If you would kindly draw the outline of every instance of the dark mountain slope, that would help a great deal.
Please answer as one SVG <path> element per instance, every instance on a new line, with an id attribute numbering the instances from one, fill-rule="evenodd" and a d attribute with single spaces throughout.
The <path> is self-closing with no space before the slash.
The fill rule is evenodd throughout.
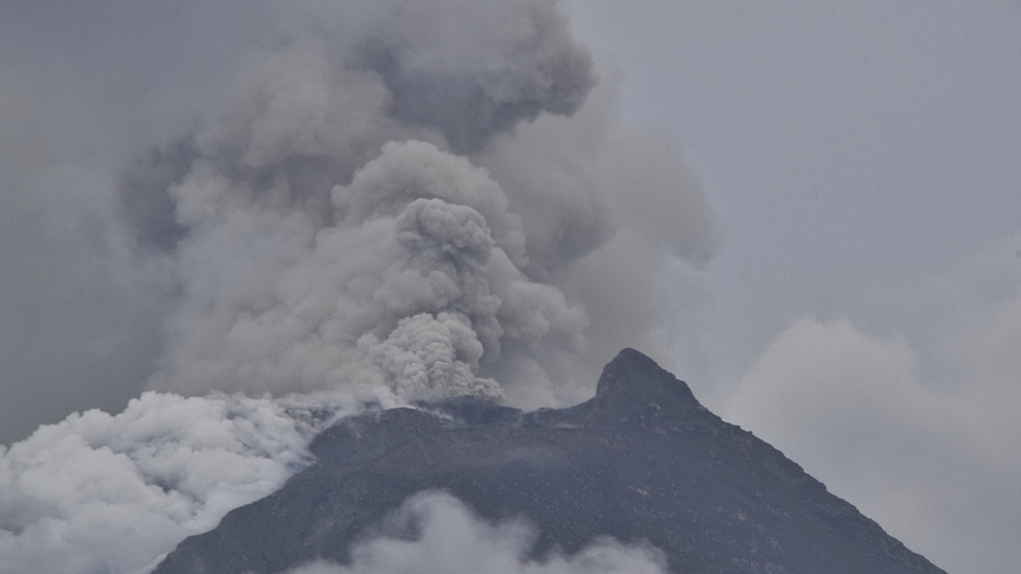
<path id="1" fill-rule="evenodd" d="M 908 549 L 765 442 L 720 419 L 699 404 L 688 387 L 638 352 L 627 348 L 604 369 L 594 399 L 571 408 L 528 413 L 471 399 L 448 400 L 426 410 L 396 409 L 350 419 L 322 433 L 311 446 L 318 463 L 293 478 L 278 493 L 228 514 L 214 531 L 185 540 L 156 571 L 162 574 L 280 572 L 319 556 L 348 563 L 351 543 L 365 536 L 410 495 L 426 489 L 444 489 L 490 520 L 525 517 L 539 530 L 535 553 L 542 554 L 556 545 L 571 554 L 605 534 L 624 542 L 645 540 L 664 551 L 674 573 L 710 573 L 899 574 L 944 572 Z"/>

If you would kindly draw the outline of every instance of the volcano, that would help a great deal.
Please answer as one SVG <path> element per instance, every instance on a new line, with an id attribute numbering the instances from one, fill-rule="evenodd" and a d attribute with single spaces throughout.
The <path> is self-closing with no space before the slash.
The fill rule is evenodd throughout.
<path id="1" fill-rule="evenodd" d="M 440 491 L 457 498 L 485 521 L 526 521 L 536 532 L 530 554 L 539 558 L 552 552 L 570 555 L 608 537 L 625 544 L 641 544 L 659 549 L 666 571 L 677 573 L 933 574 L 945 572 L 909 549 L 770 445 L 710 412 L 695 399 L 689 387 L 640 352 L 627 348 L 604 368 L 594 398 L 575 407 L 524 412 L 474 398 L 457 398 L 406 408 L 379 410 L 347 419 L 319 434 L 310 448 L 318 460 L 271 496 L 230 512 L 215 530 L 186 539 L 158 566 L 157 573 L 280 573 L 318 558 L 350 564 L 353 545 L 381 528 L 406 499 L 424 491 Z"/>

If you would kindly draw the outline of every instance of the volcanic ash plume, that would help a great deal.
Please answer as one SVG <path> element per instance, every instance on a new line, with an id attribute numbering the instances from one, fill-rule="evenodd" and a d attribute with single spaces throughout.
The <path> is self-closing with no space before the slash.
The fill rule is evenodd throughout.
<path id="1" fill-rule="evenodd" d="M 340 40 L 310 32 L 297 33 L 280 50 L 253 58 L 220 122 L 188 136 L 128 174 L 121 194 L 145 246 L 174 260 L 181 295 L 167 321 L 168 345 L 150 387 L 198 396 L 212 389 L 274 394 L 338 387 L 386 386 L 403 398 L 457 395 L 503 396 L 505 386 L 541 404 L 557 400 L 551 379 L 569 378 L 586 350 L 589 319 L 580 297 L 562 288 L 574 261 L 598 248 L 614 234 L 613 194 L 593 183 L 598 153 L 572 169 L 576 191 L 552 203 L 544 197 L 560 193 L 557 182 L 542 188 L 516 177 L 504 157 L 519 153 L 513 142 L 519 122 L 547 114 L 571 115 L 581 106 L 595 81 L 589 54 L 571 35 L 555 2 L 517 1 L 483 3 L 491 12 L 468 2 L 446 1 L 438 3 L 398 3 L 372 13 L 363 29 Z M 472 153 L 510 173 L 508 189 L 472 160 Z M 552 209 L 535 210 L 529 203 L 547 203 Z M 508 136 L 497 146 L 492 139 L 504 132 Z"/>
<path id="2" fill-rule="evenodd" d="M 568 304 L 563 294 L 553 286 L 532 281 L 521 270 L 528 262 L 521 219 L 507 210 L 507 200 L 499 185 L 468 161 L 421 141 L 384 144 L 381 155 L 357 171 L 349 185 L 332 188 L 330 224 L 319 226 L 313 221 L 322 211 L 311 214 L 297 207 L 265 208 L 261 197 L 249 198 L 219 173 L 195 175 L 174 189 L 180 220 L 189 232 L 178 248 L 186 295 L 171 324 L 171 345 L 164 371 L 157 376 L 157 387 L 196 395 L 214 388 L 249 392 L 307 390 L 348 384 L 387 385 L 400 395 L 461 394 L 500 395 L 496 382 L 477 376 L 481 360 L 499 361 L 503 339 L 526 346 L 559 336 L 574 350 L 583 351 L 584 312 Z"/>
<path id="3" fill-rule="evenodd" d="M 163 188 L 144 185 L 146 175 L 137 173 L 125 199 L 143 189 L 173 211 L 173 238 L 155 237 L 177 260 L 183 296 L 169 321 L 168 349 L 152 387 L 199 395 L 212 388 L 250 393 L 300 391 L 341 386 L 386 385 L 402 396 L 462 395 L 501 396 L 499 384 L 479 374 L 483 367 L 500 363 L 504 345 L 525 348 L 549 343 L 570 352 L 584 351 L 585 313 L 553 285 L 533 281 L 526 272 L 529 260 L 521 217 L 512 212 L 502 186 L 456 151 L 470 151 L 495 134 L 545 110 L 570 114 L 580 105 L 593 82 L 589 53 L 572 39 L 556 6 L 545 2 L 504 2 L 494 15 L 477 11 L 462 2 L 396 4 L 366 37 L 336 45 L 306 33 L 253 66 L 221 123 L 176 145 L 194 157 L 178 163 L 179 181 Z M 452 24 L 447 18 L 477 17 L 495 35 L 464 35 L 449 45 L 440 34 Z"/>
<path id="4" fill-rule="evenodd" d="M 665 144 L 619 124 L 612 103 L 612 88 L 597 88 L 590 52 L 573 37 L 556 0 L 400 0 L 357 4 L 265 1 L 246 4 L 244 21 L 276 23 L 240 40 L 246 55 L 221 104 L 195 103 L 220 113 L 148 152 L 121 173 L 106 232 L 118 242 L 102 245 L 92 220 L 71 253 L 96 253 L 74 260 L 75 268 L 113 269 L 126 298 L 151 311 L 164 332 L 146 383 L 150 390 L 115 417 L 96 410 L 75 414 L 0 452 L 0 570 L 26 573 L 145 572 L 185 536 L 211 528 L 228 510 L 264 496 L 308 462 L 306 444 L 324 423 L 372 404 L 387 408 L 416 399 L 461 395 L 489 397 L 530 409 L 588 399 L 601 364 L 624 345 L 650 346 L 664 313 L 654 269 L 669 258 L 698 263 L 718 245 L 712 213 Z M 503 528 L 486 525 L 442 500 L 412 510 L 430 534 L 408 554 L 430 549 L 439 519 L 483 533 L 512 571 L 588 571 L 606 553 L 605 571 L 656 570 L 655 561 L 639 550 L 597 545 L 581 557 L 534 565 L 516 560 L 528 547 L 524 534 L 508 545 L 491 538 Z M 108 349 L 124 364 L 149 365 L 130 345 Z M 181 4 L 197 21 L 224 16 L 204 3 Z M 83 300 L 112 282 L 103 279 L 68 290 Z M 382 539 L 366 546 L 371 560 L 384 559 L 372 553 L 391 543 Z M 110 321 L 132 313 L 125 302 Z M 52 382 L 70 389 L 81 381 Z M 329 572 L 335 565 L 308 565 Z"/>

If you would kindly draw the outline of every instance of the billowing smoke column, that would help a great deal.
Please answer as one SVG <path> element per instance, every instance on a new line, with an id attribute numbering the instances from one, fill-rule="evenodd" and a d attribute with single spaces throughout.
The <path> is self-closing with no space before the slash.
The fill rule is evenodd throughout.
<path id="1" fill-rule="evenodd" d="M 227 510 L 270 493 L 308 461 L 305 445 L 320 426 L 369 402 L 384 407 L 440 396 L 477 395 L 533 408 L 587 399 L 598 367 L 623 345 L 650 345 L 663 314 L 653 265 L 672 257 L 696 264 L 712 254 L 718 242 L 713 215 L 666 145 L 616 122 L 610 89 L 598 88 L 589 52 L 574 39 L 555 0 L 404 0 L 360 6 L 317 2 L 252 4 L 281 23 L 275 37 L 254 42 L 216 118 L 145 155 L 121 174 L 116 204 L 134 243 L 131 249 L 110 251 L 121 269 L 136 269 L 149 299 L 163 298 L 165 339 L 145 394 L 117 416 L 91 411 L 45 427 L 0 454 L 0 572 L 145 572 L 183 537 L 212 527 Z M 657 568 L 648 554 L 605 545 L 591 549 L 591 556 L 613 555 L 608 563 Z M 584 558 L 542 566 L 552 571 L 577 571 Z M 451 521 L 488 532 L 471 517 L 457 510 Z M 497 545 L 496 551 L 513 554 L 525 547 Z"/>
<path id="2" fill-rule="evenodd" d="M 337 46 L 314 34 L 303 34 L 253 65 L 221 122 L 178 143 L 151 172 L 135 171 L 122 193 L 126 205 L 143 203 L 173 212 L 147 211 L 138 236 L 175 257 L 182 296 L 168 323 L 168 348 L 152 387 L 195 395 L 212 389 L 277 393 L 337 387 L 385 385 L 404 397 L 472 394 L 499 398 L 501 386 L 479 372 L 495 373 L 522 360 L 523 350 L 545 347 L 571 353 L 584 352 L 586 313 L 553 285 L 532 279 L 549 271 L 531 267 L 523 219 L 512 211 L 506 191 L 484 170 L 459 154 L 479 149 L 495 135 L 547 111 L 567 115 L 579 109 L 594 81 L 589 53 L 571 37 L 563 16 L 551 2 L 447 3 L 403 3 L 382 11 L 383 21 L 366 23 L 365 37 L 346 38 Z"/>
<path id="3" fill-rule="evenodd" d="M 483 170 L 433 144 L 414 141 L 385 143 L 379 156 L 356 171 L 350 184 L 333 187 L 328 207 L 311 213 L 289 206 L 268 209 L 218 172 L 193 175 L 173 190 L 180 220 L 190 232 L 178 247 L 187 295 L 171 323 L 172 333 L 165 368 L 153 379 L 158 388 L 195 394 L 214 388 L 250 392 L 308 390 L 345 385 L 387 385 L 400 395 L 414 396 L 475 394 L 495 397 L 501 394 L 495 381 L 477 376 L 482 361 L 498 362 L 505 339 L 516 345 L 536 345 L 559 336 L 575 351 L 583 350 L 584 311 L 567 303 L 563 294 L 553 286 L 532 281 L 521 270 L 528 262 L 521 219 L 511 212 L 501 187 Z M 318 227 L 314 221 L 321 216 L 330 223 Z"/>
<path id="4" fill-rule="evenodd" d="M 562 141 L 568 152 L 515 167 L 507 162 L 522 151 L 516 136 L 543 113 L 547 124 L 578 111 L 595 82 L 590 53 L 573 38 L 555 1 L 466 2 L 396 2 L 363 14 L 359 31 L 348 28 L 340 39 L 306 31 L 295 33 L 277 51 L 253 57 L 220 121 L 184 138 L 127 174 L 121 196 L 142 243 L 172 259 L 181 295 L 167 321 L 168 343 L 151 388 L 197 395 L 212 389 L 276 394 L 337 387 L 386 386 L 403 397 L 474 394 L 543 405 L 573 397 L 589 324 L 583 292 L 564 293 L 574 263 L 603 245 L 628 214 L 614 215 L 616 205 L 652 205 L 649 213 L 678 215 L 663 228 L 712 218 L 684 180 L 667 181 L 666 191 L 636 179 L 598 173 L 631 145 L 597 113 L 584 121 L 603 143 Z M 700 223 L 677 243 L 706 243 L 707 226 Z M 529 181 L 527 171 L 558 169 L 557 179 Z M 482 163 L 508 175 L 505 187 Z"/>

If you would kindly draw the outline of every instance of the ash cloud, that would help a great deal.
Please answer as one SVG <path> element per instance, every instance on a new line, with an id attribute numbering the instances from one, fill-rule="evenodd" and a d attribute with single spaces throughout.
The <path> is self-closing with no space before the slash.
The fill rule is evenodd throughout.
<path id="1" fill-rule="evenodd" d="M 382 78 L 394 99 L 389 113 L 403 123 L 438 128 L 456 152 L 466 152 L 477 148 L 493 134 L 511 129 L 523 119 L 535 119 L 542 111 L 568 116 L 580 108 L 594 82 L 591 58 L 587 50 L 574 39 L 556 2 L 510 2 L 445 0 L 439 8 L 435 2 L 422 1 L 391 4 L 378 34 L 358 46 L 358 59 Z"/>
<path id="2" fill-rule="evenodd" d="M 412 394 L 479 393 L 528 408 L 583 400 L 602 365 L 622 346 L 641 345 L 655 355 L 664 299 L 654 270 L 675 257 L 695 265 L 718 247 L 716 218 L 666 143 L 620 124 L 613 104 L 613 81 L 599 83 L 589 51 L 574 38 L 558 2 L 545 0 L 379 2 L 368 5 L 264 0 L 241 5 L 186 2 L 169 11 L 99 1 L 89 9 L 58 10 L 17 2 L 8 7 L 4 54 L 29 54 L 25 47 L 45 43 L 32 60 L 10 59 L 39 125 L 24 124 L 25 113 L 9 116 L 3 149 L 20 158 L 4 177 L 12 189 L 3 242 L 12 248 L 2 262 L 4 314 L 12 316 L 1 347 L 11 408 L 3 418 L 2 441 L 8 442 L 73 410 L 99 406 L 114 413 L 145 388 L 201 395 L 212 389 L 275 394 L 345 385 L 383 385 Z M 484 219 L 482 252 L 451 247 L 462 239 L 434 234 L 415 241 L 394 225 L 417 199 L 442 200 L 450 212 L 471 208 Z M 435 339 L 449 341 L 441 351 L 394 346 L 426 323 L 429 314 Z M 619 293 L 633 313 L 622 314 L 606 303 Z M 463 381 L 446 390 L 436 382 L 442 371 Z M 31 35 L 11 22 L 41 29 Z"/>
<path id="3" fill-rule="evenodd" d="M 133 234 L 139 245 L 165 252 L 172 252 L 187 231 L 177 222 L 173 200 L 168 191 L 171 186 L 179 185 L 190 170 L 192 163 L 200 156 L 193 138 L 183 138 L 165 147 L 152 147 L 150 152 L 125 169 L 120 176 L 117 191 L 119 214 Z"/>
<path id="4" fill-rule="evenodd" d="M 144 572 L 185 536 L 210 528 L 230 509 L 269 493 L 307 462 L 305 445 L 320 423 L 310 414 L 325 405 L 339 414 L 357 411 L 367 399 L 385 407 L 421 398 L 471 394 L 529 408 L 560 405 L 588 398 L 600 367 L 621 347 L 655 341 L 663 303 L 654 268 L 676 258 L 695 266 L 718 247 L 715 219 L 704 198 L 664 143 L 620 124 L 613 106 L 613 82 L 598 85 L 590 53 L 574 37 L 556 0 L 419 0 L 354 4 L 263 0 L 244 4 L 187 2 L 149 14 L 142 5 L 105 2 L 58 11 L 28 3 L 11 3 L 1 29 L 11 31 L 13 21 L 31 22 L 45 34 L 0 34 L 0 46 L 48 46 L 19 69 L 33 97 L 0 98 L 0 156 L 5 253 L 0 259 L 5 397 L 3 440 L 74 410 L 84 410 L 0 450 L 0 569 L 21 572 Z M 650 554 L 606 543 L 574 557 L 535 563 L 518 560 L 527 547 L 524 536 L 493 548 L 511 570 L 580 571 L 597 564 L 655 566 Z M 482 524 L 448 500 L 409 511 L 430 526 L 438 515 L 484 537 L 518 527 Z M 614 293 L 628 301 L 625 315 L 609 301 Z"/>
<path id="5" fill-rule="evenodd" d="M 585 358 L 590 345 L 587 289 L 570 286 L 575 262 L 593 256 L 625 229 L 636 230 L 638 258 L 654 265 L 659 247 L 695 263 L 716 247 L 713 216 L 697 188 L 654 141 L 615 122 L 611 98 L 603 93 L 593 111 L 578 115 L 596 82 L 589 51 L 574 39 L 556 2 L 514 1 L 475 3 L 454 1 L 385 4 L 361 11 L 340 37 L 330 34 L 331 19 L 287 31 L 279 45 L 254 51 L 237 78 L 221 119 L 141 161 L 122 180 L 120 198 L 141 243 L 172 259 L 180 294 L 167 318 L 167 343 L 149 388 L 198 395 L 211 389 L 274 394 L 345 386 L 384 385 L 405 397 L 468 394 L 499 397 L 523 406 L 554 405 L 579 398 L 593 371 Z M 630 325 L 621 337 L 596 337 L 608 353 L 613 343 L 631 344 L 649 325 Z M 586 272 L 586 281 L 614 281 L 614 256 L 602 258 L 603 272 Z M 643 275 L 632 281 L 640 294 L 653 292 Z M 656 213 L 652 227 L 644 224 L 646 213 Z"/>
<path id="6" fill-rule="evenodd" d="M 583 350 L 584 311 L 570 304 L 555 286 L 530 280 L 518 266 L 527 260 L 520 221 L 506 210 L 502 189 L 482 170 L 432 144 L 412 141 L 384 145 L 380 156 L 357 171 L 350 185 L 332 189 L 335 224 L 319 228 L 303 209 L 264 209 L 257 198 L 246 197 L 221 173 L 201 174 L 175 189 L 179 219 L 191 230 L 177 251 L 186 295 L 171 319 L 168 354 L 153 383 L 157 388 L 200 395 L 211 387 L 231 391 L 264 392 L 306 391 L 343 385 L 387 385 L 401 394 L 499 394 L 497 384 L 478 376 L 481 361 L 499 362 L 502 341 L 532 346 L 562 338 L 575 351 Z M 448 368 L 437 366 L 442 354 Z"/>
<path id="7" fill-rule="evenodd" d="M 6 193 L 2 295 L 6 328 L 0 349 L 11 406 L 4 415 L 4 442 L 71 410 L 99 406 L 115 412 L 144 387 L 199 396 L 213 389 L 275 395 L 346 385 L 382 385 L 408 395 L 478 393 L 525 407 L 562 405 L 585 397 L 599 368 L 621 346 L 654 342 L 664 300 L 653 269 L 675 256 L 695 265 L 718 247 L 715 219 L 701 194 L 664 143 L 620 124 L 613 106 L 613 82 L 598 86 L 589 51 L 573 37 L 557 2 L 550 0 L 383 2 L 364 7 L 321 2 L 281 3 L 268 0 L 229 8 L 187 2 L 169 13 L 99 1 L 89 10 L 54 10 L 19 2 L 7 7 L 5 55 L 24 53 L 33 41 L 61 47 L 76 73 L 69 75 L 50 49 L 12 65 L 32 98 L 4 98 L 4 106 L 27 106 L 32 113 L 3 113 Z M 627 317 L 605 303 L 615 292 L 628 301 Z M 10 23 L 16 20 L 46 32 L 37 38 Z M 427 332 L 434 344 L 413 346 L 410 341 Z M 141 150 L 132 161 L 121 154 L 126 146 Z M 151 87 L 140 95 L 135 79 Z"/>

